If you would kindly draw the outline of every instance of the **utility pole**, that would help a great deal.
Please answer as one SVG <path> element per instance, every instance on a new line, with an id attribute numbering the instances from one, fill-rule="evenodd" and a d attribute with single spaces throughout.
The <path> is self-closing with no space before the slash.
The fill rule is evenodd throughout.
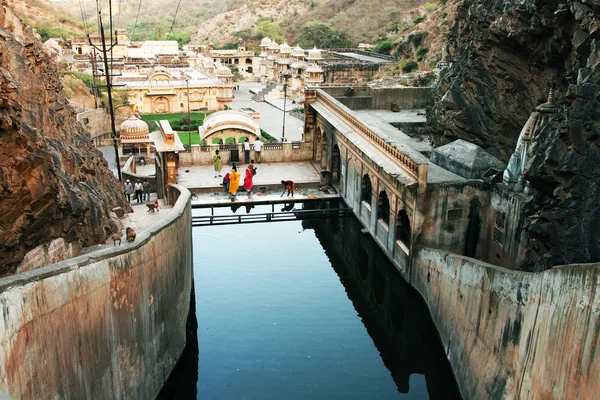
<path id="1" fill-rule="evenodd" d="M 118 175 L 118 179 L 122 182 L 122 178 L 118 150 L 118 139 L 115 126 L 115 119 L 112 100 L 111 79 L 112 69 L 109 73 L 107 55 L 107 50 L 102 20 L 101 11 L 98 12 L 99 22 L 99 26 L 101 35 L 102 47 L 101 51 L 103 55 L 104 69 L 104 74 L 106 78 L 106 84 L 107 90 L 109 111 L 111 122 L 111 132 L 115 154 L 116 163 Z M 91 47 L 97 48 L 92 43 L 89 33 L 88 35 L 88 40 Z M 111 50 L 114 45 L 112 42 L 109 50 Z"/>
<path id="2" fill-rule="evenodd" d="M 97 92 L 96 71 L 96 49 L 92 47 L 92 55 L 90 56 L 91 60 L 92 69 L 93 83 L 92 92 L 94 96 L 95 108 L 98 109 Z"/>
<path id="3" fill-rule="evenodd" d="M 282 142 L 285 142 L 285 126 L 286 108 L 287 88 L 287 82 L 291 75 L 289 72 L 286 71 L 281 75 L 284 79 L 284 97 L 283 116 L 282 137 Z"/>
<path id="4" fill-rule="evenodd" d="M 187 100 L 187 104 L 188 124 L 188 143 L 190 154 L 191 152 L 191 126 L 190 107 L 190 103 L 189 82 L 189 78 L 188 76 L 186 80 Z"/>

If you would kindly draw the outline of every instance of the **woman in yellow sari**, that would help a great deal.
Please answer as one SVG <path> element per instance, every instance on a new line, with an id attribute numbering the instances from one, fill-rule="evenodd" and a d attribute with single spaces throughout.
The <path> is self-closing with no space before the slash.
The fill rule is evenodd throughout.
<path id="1" fill-rule="evenodd" d="M 240 176 L 241 175 L 237 172 L 237 168 L 235 164 L 233 164 L 232 169 L 230 173 L 229 192 L 230 198 L 234 199 L 239 186 Z"/>

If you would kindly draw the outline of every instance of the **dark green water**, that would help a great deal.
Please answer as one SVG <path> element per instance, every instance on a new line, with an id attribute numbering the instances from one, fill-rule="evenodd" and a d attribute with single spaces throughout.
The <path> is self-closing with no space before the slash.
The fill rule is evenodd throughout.
<path id="1" fill-rule="evenodd" d="M 458 398 L 457 390 L 441 346 L 422 301 L 403 280 L 370 238 L 360 233 L 360 225 L 353 217 L 329 221 L 302 221 L 203 227 L 193 229 L 194 252 L 195 318 L 190 319 L 188 336 L 190 345 L 159 398 L 272 400 L 281 399 L 395 399 Z M 248 211 L 253 213 L 271 211 L 270 206 L 258 206 Z M 231 208 L 219 209 L 215 214 L 232 214 Z M 195 323 L 197 321 L 197 351 L 194 345 Z M 199 215 L 207 210 L 194 210 L 194 215 Z M 247 213 L 243 206 L 236 213 Z"/>

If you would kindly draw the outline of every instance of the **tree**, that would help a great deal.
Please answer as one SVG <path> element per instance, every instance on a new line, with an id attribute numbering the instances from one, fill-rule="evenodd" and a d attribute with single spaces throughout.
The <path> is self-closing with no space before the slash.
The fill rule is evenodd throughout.
<path id="1" fill-rule="evenodd" d="M 346 32 L 337 30 L 332 25 L 323 23 L 318 21 L 312 21 L 305 25 L 301 30 L 298 40 L 301 47 L 310 48 L 314 46 L 318 48 L 350 47 L 355 46 L 349 38 Z"/>
<path id="2" fill-rule="evenodd" d="M 257 35 L 262 38 L 263 37 L 269 37 L 270 39 L 279 41 L 283 38 L 279 32 L 278 28 L 271 21 L 263 20 L 258 23 L 257 28 Z"/>

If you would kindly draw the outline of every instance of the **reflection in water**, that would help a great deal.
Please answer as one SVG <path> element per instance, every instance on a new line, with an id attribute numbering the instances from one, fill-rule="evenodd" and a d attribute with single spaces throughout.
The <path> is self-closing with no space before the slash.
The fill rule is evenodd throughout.
<path id="1" fill-rule="evenodd" d="M 399 391 L 408 394 L 414 374 L 424 374 L 429 396 L 433 399 L 447 399 L 460 397 L 451 368 L 445 356 L 443 347 L 424 302 L 414 288 L 410 287 L 370 236 L 361 234 L 362 225 L 355 218 L 303 221 L 304 226 L 314 228 L 315 232 L 355 307 L 379 351 L 386 366 L 390 371 Z"/>
<path id="2" fill-rule="evenodd" d="M 194 230 L 194 269 L 198 339 L 189 336 L 191 357 L 184 355 L 161 393 L 160 399 L 307 399 L 436 398 L 451 399 L 459 397 L 452 374 L 424 303 L 415 291 L 407 285 L 370 237 L 361 233 L 361 224 L 353 218 L 207 227 Z M 270 212 L 273 206 L 257 206 L 253 213 Z M 300 208 L 301 204 L 285 204 L 283 211 Z M 228 207 L 215 210 L 215 214 L 231 214 Z M 185 388 L 177 393 L 170 389 Z"/>
<path id="3" fill-rule="evenodd" d="M 196 384 L 198 379 L 198 341 L 197 333 L 198 327 L 196 315 L 196 303 L 194 283 L 192 285 L 190 301 L 190 308 L 186 325 L 186 345 L 180 359 L 157 397 L 157 400 L 195 399 L 197 395 L 197 388 Z"/>

